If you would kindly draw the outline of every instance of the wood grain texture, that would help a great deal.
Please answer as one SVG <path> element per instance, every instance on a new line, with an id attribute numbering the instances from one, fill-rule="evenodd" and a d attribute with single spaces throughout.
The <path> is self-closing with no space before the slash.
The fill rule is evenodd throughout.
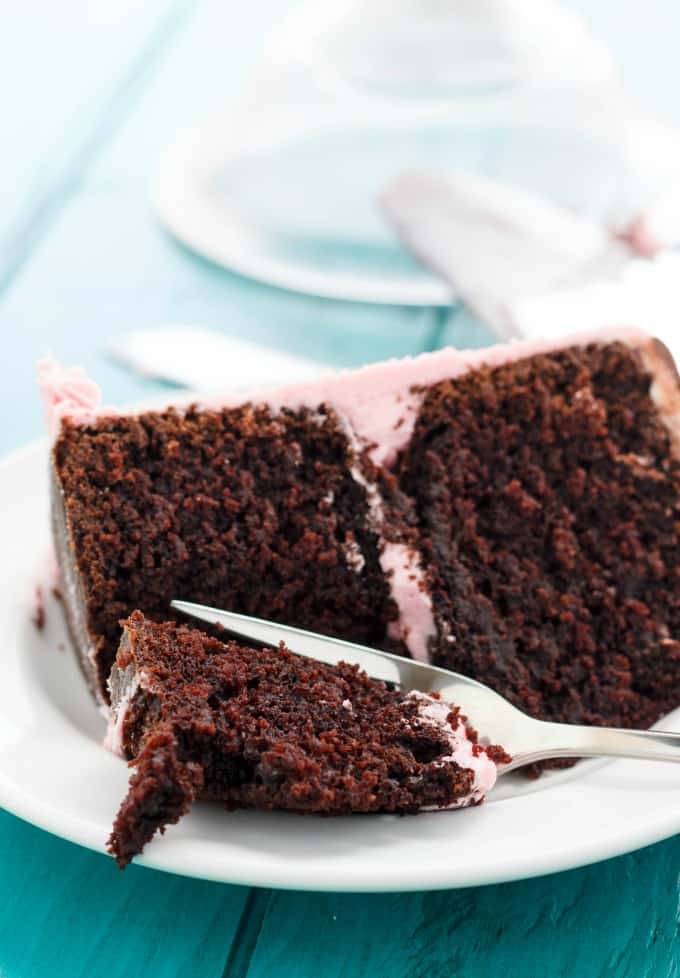
<path id="1" fill-rule="evenodd" d="M 333 364 L 347 365 L 420 352 L 428 343 L 438 323 L 436 310 L 379 308 L 302 297 L 245 281 L 183 251 L 150 220 L 145 195 L 138 187 L 123 194 L 109 193 L 106 189 L 74 199 L 37 248 L 30 263 L 20 271 L 0 304 L 0 335 L 13 337 L 5 356 L 12 366 L 3 376 L 3 403 L 25 405 L 22 415 L 0 431 L 0 448 L 6 451 L 42 433 L 41 407 L 35 393 L 35 360 L 49 351 L 65 362 L 84 364 L 100 382 L 106 402 L 121 404 L 137 400 L 159 389 L 124 371 L 106 357 L 106 349 L 116 337 L 137 326 L 171 323 L 196 323 Z"/>
<path id="2" fill-rule="evenodd" d="M 120 874 L 110 859 L 56 838 L 0 811 L 0 975 L 10 978 L 92 978 L 99 975 L 114 978 L 194 976 L 198 978 L 220 978 L 247 899 L 248 889 L 185 879 L 136 867 Z"/>
<path id="3" fill-rule="evenodd" d="M 391 975 L 406 978 L 469 978 L 506 975 L 516 978 L 678 978 L 678 898 L 680 894 L 680 838 L 632 854 L 584 869 L 516 883 L 456 891 L 387 895 L 360 895 L 271 894 L 248 973 L 248 978 L 293 974 L 298 978 L 355 978 L 360 975 Z"/>
<path id="4" fill-rule="evenodd" d="M 194 0 L 150 0 L 139 8 L 129 0 L 114 4 L 73 0 L 52 6 L 38 0 L 29 0 L 15 7 L 12 16 L 3 11 L 2 64 L 5 82 L 0 88 L 0 115 L 3 125 L 3 142 L 13 150 L 0 155 L 0 290 L 30 253 L 34 244 L 74 189 L 78 174 L 97 153 L 101 141 L 110 137 L 155 66 L 156 57 L 167 48 L 169 40 L 180 28 Z"/>
<path id="5" fill-rule="evenodd" d="M 132 327 L 172 322 L 197 323 L 331 363 L 348 365 L 418 352 L 431 344 L 440 316 L 433 309 L 404 309 L 337 302 L 286 292 L 245 280 L 185 251 L 158 226 L 149 208 L 149 186 L 156 163 L 177 130 L 215 99 L 215 78 L 221 73 L 223 87 L 219 101 L 238 88 L 271 25 L 290 4 L 288 0 L 263 0 L 240 13 L 239 28 L 245 40 L 225 62 L 225 43 L 235 6 L 211 0 L 198 9 L 179 38 L 165 34 L 172 58 L 155 49 L 154 70 L 144 74 L 145 92 L 135 88 L 125 124 L 98 142 L 98 153 L 74 160 L 66 200 L 54 189 L 60 205 L 32 240 L 31 261 L 13 268 L 0 295 L 0 335 L 12 337 L 3 395 L 6 404 L 25 402 L 25 414 L 0 431 L 0 449 L 5 451 L 42 432 L 40 405 L 33 395 L 35 360 L 49 350 L 66 362 L 82 362 L 100 381 L 106 400 L 121 404 L 148 396 L 153 387 L 121 370 L 104 356 L 109 343 Z"/>

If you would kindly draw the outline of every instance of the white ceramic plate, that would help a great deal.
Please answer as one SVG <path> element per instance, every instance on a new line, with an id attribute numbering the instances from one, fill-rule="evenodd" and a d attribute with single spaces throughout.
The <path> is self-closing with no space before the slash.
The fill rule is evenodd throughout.
<path id="1" fill-rule="evenodd" d="M 153 203 L 160 219 L 169 231 L 188 247 L 217 264 L 261 282 L 312 295 L 371 303 L 426 306 L 450 306 L 455 300 L 450 286 L 404 252 L 395 240 L 393 248 L 388 248 L 390 260 L 380 261 L 356 248 L 343 248 L 321 257 L 322 248 L 295 247 L 283 237 L 269 234 L 246 217 L 219 189 L 220 174 L 238 151 L 233 137 L 242 124 L 228 108 L 215 113 L 183 134 L 167 153 L 152 190 Z"/>
<path id="2" fill-rule="evenodd" d="M 566 869 L 620 854 L 672 835 L 680 830 L 680 770 L 671 764 L 617 761 L 584 763 L 569 771 L 531 783 L 520 780 L 501 784 L 482 807 L 457 812 L 424 814 L 415 817 L 377 816 L 321 818 L 272 813 L 225 813 L 216 805 L 202 804 L 150 845 L 140 863 L 167 871 L 228 882 L 303 889 L 369 891 L 455 887 L 504 881 Z M 0 804 L 11 812 L 55 834 L 103 852 L 112 821 L 127 786 L 127 766 L 100 746 L 105 722 L 91 701 L 67 640 L 59 604 L 48 597 L 46 626 L 40 633 L 30 620 L 36 584 L 50 590 L 46 444 L 36 443 L 0 462 L 0 633 L 2 637 L 2 681 L 0 685 Z M 679 712 L 662 724 L 669 729 L 680 726 Z"/>

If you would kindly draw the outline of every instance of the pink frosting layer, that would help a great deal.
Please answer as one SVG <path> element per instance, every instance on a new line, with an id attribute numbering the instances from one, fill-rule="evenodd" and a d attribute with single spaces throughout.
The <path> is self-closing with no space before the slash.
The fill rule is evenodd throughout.
<path id="1" fill-rule="evenodd" d="M 67 418 L 77 424 L 89 424 L 95 419 L 101 408 L 101 393 L 98 385 L 90 379 L 83 368 L 78 366 L 65 368 L 60 365 L 50 356 L 39 361 L 37 365 L 39 387 L 41 392 L 48 431 L 53 438 L 57 434 L 62 420 Z"/>
<path id="2" fill-rule="evenodd" d="M 574 345 L 621 341 L 637 347 L 649 339 L 648 334 L 637 328 L 624 326 L 585 332 L 578 332 L 556 339 L 517 341 L 476 350 L 459 350 L 448 348 L 414 357 L 390 360 L 351 370 L 335 371 L 314 380 L 273 389 L 230 395 L 201 396 L 201 403 L 208 408 L 228 407 L 249 401 L 268 404 L 274 409 L 282 407 L 318 406 L 321 402 L 331 405 L 349 421 L 357 436 L 369 444 L 373 459 L 378 464 L 390 466 L 398 453 L 409 441 L 422 395 L 415 389 L 456 377 L 485 365 L 494 367 L 526 357 Z M 81 367 L 63 368 L 50 357 L 38 363 L 39 381 L 50 425 L 58 425 L 63 417 L 86 425 L 99 413 L 116 413 L 102 406 L 100 390 Z M 177 404 L 196 402 L 196 395 L 189 395 L 172 401 Z"/>
<path id="3" fill-rule="evenodd" d="M 458 717 L 454 727 L 448 719 L 452 708 L 449 704 L 430 695 L 412 691 L 406 699 L 416 699 L 419 705 L 419 718 L 421 722 L 438 728 L 449 743 L 449 754 L 435 762 L 440 765 L 455 764 L 464 769 L 472 770 L 474 777 L 469 794 L 457 800 L 446 808 L 457 808 L 481 802 L 496 783 L 497 769 L 493 761 L 468 736 L 464 722 Z"/>
<path id="4" fill-rule="evenodd" d="M 115 711 L 110 711 L 107 717 L 107 730 L 103 741 L 103 745 L 106 749 L 119 756 L 124 758 L 123 745 L 123 728 L 131 701 L 133 696 L 136 691 L 136 687 L 131 692 L 117 707 Z"/>
<path id="5" fill-rule="evenodd" d="M 388 625 L 388 636 L 403 641 L 414 659 L 425 663 L 429 662 L 428 645 L 429 639 L 434 636 L 436 631 L 431 598 L 425 589 L 424 576 L 417 555 L 404 545 L 386 542 L 383 547 L 380 559 L 381 567 L 390 582 L 391 595 L 399 611 L 399 618 Z"/>
<path id="6" fill-rule="evenodd" d="M 107 730 L 103 742 L 103 746 L 118 756 L 124 757 L 123 744 L 123 730 L 129 709 L 138 692 L 145 689 L 145 676 L 142 670 L 138 675 L 130 665 L 123 673 L 114 665 L 115 674 L 122 686 L 117 700 L 116 700 L 110 678 L 109 683 L 112 703 L 106 714 L 107 724 Z"/>
<path id="7" fill-rule="evenodd" d="M 410 358 L 396 359 L 348 371 L 341 371 L 313 381 L 252 395 L 253 401 L 264 400 L 273 407 L 329 404 L 348 419 L 357 435 L 369 444 L 372 457 L 377 464 L 391 466 L 411 437 L 422 395 L 416 388 L 457 377 L 485 365 L 494 367 L 530 356 L 574 345 L 582 346 L 592 342 L 611 342 L 617 339 L 637 346 L 649 338 L 645 332 L 633 327 L 620 327 L 610 329 L 577 333 L 558 339 L 516 341 L 476 350 L 459 350 L 448 348 Z M 238 403 L 234 400 L 216 397 L 210 401 L 211 405 Z"/>

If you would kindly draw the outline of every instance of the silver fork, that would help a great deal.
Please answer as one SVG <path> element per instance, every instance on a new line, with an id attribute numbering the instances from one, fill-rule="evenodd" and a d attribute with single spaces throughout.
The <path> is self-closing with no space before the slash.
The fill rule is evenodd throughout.
<path id="1" fill-rule="evenodd" d="M 546 722 L 529 717 L 487 686 L 454 672 L 352 643 L 284 625 L 177 599 L 170 604 L 174 609 L 188 616 L 223 628 L 235 637 L 275 647 L 282 641 L 296 654 L 334 666 L 341 661 L 358 665 L 372 678 L 394 684 L 406 693 L 416 690 L 426 693 L 439 693 L 442 699 L 459 707 L 482 737 L 482 743 L 500 744 L 511 756 L 511 762 L 499 767 L 499 773 L 503 774 L 530 763 L 558 758 L 593 757 L 621 757 L 662 761 L 680 761 L 680 733 L 652 730 L 641 731 Z"/>

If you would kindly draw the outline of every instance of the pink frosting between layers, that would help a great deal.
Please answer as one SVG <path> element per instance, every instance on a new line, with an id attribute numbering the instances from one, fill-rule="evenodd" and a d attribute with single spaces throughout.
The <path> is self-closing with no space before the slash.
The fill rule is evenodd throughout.
<path id="1" fill-rule="evenodd" d="M 389 637 L 403 641 L 414 659 L 425 663 L 429 662 L 428 645 L 429 639 L 434 636 L 436 631 L 431 599 L 424 587 L 424 576 L 417 555 L 404 545 L 385 542 L 380 557 L 380 564 L 388 579 L 392 597 L 399 611 L 398 619 L 389 623 L 388 630 Z"/>
<path id="2" fill-rule="evenodd" d="M 127 716 L 128 711 L 134 698 L 139 690 L 144 688 L 140 676 L 134 673 L 127 679 L 126 686 L 117 704 L 112 704 L 107 716 L 107 728 L 103 743 L 104 748 L 119 756 L 124 758 L 123 743 L 123 729 Z"/>
<path id="3" fill-rule="evenodd" d="M 384 540 L 384 510 L 381 496 L 378 486 L 366 478 L 359 461 L 359 457 L 363 446 L 351 424 L 343 413 L 337 412 L 350 446 L 358 459 L 350 466 L 350 475 L 366 492 L 370 525 L 381 541 L 379 561 L 390 590 L 390 595 L 398 610 L 398 618 L 388 624 L 388 636 L 404 642 L 410 654 L 419 661 L 428 662 L 428 644 L 430 636 L 435 635 L 435 625 L 431 600 L 424 587 L 424 575 L 418 554 L 405 544 Z"/>
<path id="4" fill-rule="evenodd" d="M 107 720 L 107 729 L 102 743 L 105 748 L 117 756 L 124 757 L 122 742 L 123 732 L 123 727 L 127 714 L 130 703 L 129 699 L 120 704 L 115 714 L 109 713 Z"/>
<path id="5" fill-rule="evenodd" d="M 415 699 L 418 703 L 419 718 L 421 722 L 438 728 L 449 743 L 450 753 L 434 762 L 442 766 L 454 763 L 461 768 L 472 770 L 474 778 L 469 794 L 444 807 L 450 809 L 462 807 L 482 801 L 494 786 L 497 779 L 497 767 L 484 751 L 479 749 L 469 737 L 463 720 L 458 717 L 455 728 L 448 719 L 452 709 L 451 705 L 430 695 L 415 691 L 408 694 L 407 699 Z"/>

